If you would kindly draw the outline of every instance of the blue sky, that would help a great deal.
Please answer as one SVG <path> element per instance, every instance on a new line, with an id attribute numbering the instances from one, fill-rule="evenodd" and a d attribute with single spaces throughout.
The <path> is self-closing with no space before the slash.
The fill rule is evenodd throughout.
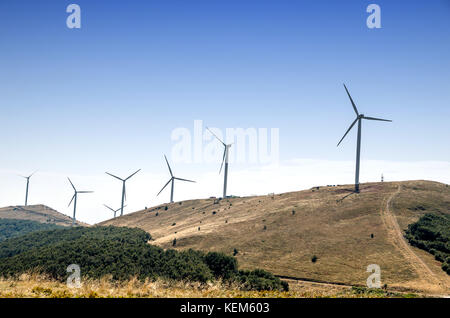
<path id="1" fill-rule="evenodd" d="M 222 129 L 233 127 L 280 128 L 280 162 L 300 159 L 339 161 L 354 161 L 356 131 L 337 149 L 336 145 L 355 116 L 341 83 L 346 83 L 360 111 L 370 116 L 390 118 L 394 123 L 364 122 L 362 159 L 395 162 L 450 161 L 450 124 L 450 1 L 294 1 L 236 0 L 132 1 L 39 1 L 3 0 L 0 4 L 0 93 L 2 154 L 0 164 L 4 176 L 16 171 L 26 174 L 38 169 L 50 174 L 86 175 L 101 178 L 106 170 L 125 175 L 140 167 L 149 173 L 166 173 L 162 153 L 171 154 L 171 132 L 178 127 L 192 128 L 194 120 L 203 120 L 204 124 Z M 78 30 L 66 28 L 66 8 L 71 2 L 81 6 L 82 27 Z M 368 29 L 366 8 L 371 2 L 381 6 L 382 29 Z M 182 165 L 178 167 L 187 178 L 193 173 L 217 173 L 218 164 Z M 0 181 L 0 188 L 8 192 L 12 184 Z M 70 199 L 70 187 L 60 193 Z M 254 165 L 244 164 L 236 168 L 253 169 Z M 403 178 L 416 178 L 414 173 Z M 165 184 L 164 178 L 155 182 Z M 0 205 L 13 204 L 7 200 Z M 348 181 L 354 180 L 351 172 Z"/>

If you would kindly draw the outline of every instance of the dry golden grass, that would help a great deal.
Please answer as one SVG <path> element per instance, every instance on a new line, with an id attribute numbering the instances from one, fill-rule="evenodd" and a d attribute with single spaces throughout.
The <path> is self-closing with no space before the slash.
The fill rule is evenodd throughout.
<path id="1" fill-rule="evenodd" d="M 29 220 L 38 222 L 43 223 L 50 223 L 62 226 L 71 226 L 72 222 L 72 218 L 48 207 L 44 205 L 30 205 L 26 206 L 12 206 L 0 208 L 0 218 L 8 219 L 12 219 Z M 82 222 L 76 221 L 77 226 L 90 226 L 87 224 Z"/>
<path id="2" fill-rule="evenodd" d="M 369 264 L 377 264 L 381 266 L 382 283 L 398 290 L 422 291 L 442 295 L 449 295 L 449 278 L 430 254 L 417 249 L 411 248 L 434 273 L 440 283 L 430 282 L 420 269 L 412 264 L 410 254 L 404 253 L 393 238 L 393 227 L 386 223 L 386 203 L 391 196 L 389 216 L 391 222 L 398 223 L 400 232 L 426 212 L 437 212 L 450 213 L 450 189 L 444 184 L 426 181 L 410 181 L 362 184 L 360 194 L 351 193 L 352 185 L 322 188 L 274 195 L 224 199 L 216 203 L 214 199 L 193 200 L 173 203 L 140 211 L 101 223 L 109 225 L 139 227 L 149 232 L 155 240 L 151 243 L 171 249 L 173 238 L 177 239 L 176 249 L 192 248 L 208 251 L 220 251 L 231 255 L 234 249 L 238 250 L 237 258 L 241 269 L 263 268 L 278 275 L 354 285 L 365 285 L 368 274 L 365 270 Z M 315 264 L 310 260 L 314 254 L 319 258 Z M 426 210 L 413 209 L 422 204 Z M 396 193 L 400 185 L 401 191 Z"/>
<path id="3" fill-rule="evenodd" d="M 64 283 L 49 279 L 44 276 L 36 274 L 22 274 L 18 279 L 0 279 L 0 298 L 298 298 L 337 297 L 341 298 L 392 297 L 419 297 L 414 294 L 386 293 L 382 291 L 365 291 L 359 294 L 349 287 L 339 286 L 334 286 L 305 282 L 290 282 L 291 288 L 290 292 L 266 291 L 241 291 L 237 285 L 229 286 L 219 282 L 205 284 L 159 280 L 155 281 L 141 281 L 134 279 L 123 282 L 115 282 L 107 278 L 84 281 L 80 288 L 70 288 Z"/>

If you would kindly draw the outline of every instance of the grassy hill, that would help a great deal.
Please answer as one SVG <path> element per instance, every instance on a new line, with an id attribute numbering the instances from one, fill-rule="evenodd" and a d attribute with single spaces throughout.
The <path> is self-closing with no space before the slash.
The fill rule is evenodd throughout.
<path id="1" fill-rule="evenodd" d="M 63 226 L 72 226 L 72 218 L 57 211 L 47 206 L 43 205 L 29 205 L 27 206 L 12 206 L 0 208 L 0 219 L 5 219 L 28 220 L 43 223 L 53 224 Z M 76 221 L 77 226 L 87 226 L 89 225 L 82 222 Z"/>
<path id="2" fill-rule="evenodd" d="M 447 185 L 426 181 L 410 181 L 406 182 L 374 183 L 362 184 L 360 194 L 351 193 L 352 186 L 321 187 L 303 191 L 264 196 L 244 197 L 240 198 L 191 200 L 162 205 L 106 221 L 102 225 L 139 227 L 152 234 L 153 243 L 165 248 L 171 248 L 176 237 L 176 249 L 182 250 L 192 248 L 208 251 L 219 251 L 236 257 L 243 268 L 262 268 L 278 275 L 318 281 L 357 285 L 364 285 L 369 275 L 366 271 L 368 264 L 378 264 L 381 268 L 381 282 L 393 288 L 423 291 L 431 293 L 449 294 L 450 278 L 441 268 L 441 264 L 429 253 L 408 244 L 404 237 L 404 230 L 426 213 L 437 214 L 450 214 L 450 190 Z"/>

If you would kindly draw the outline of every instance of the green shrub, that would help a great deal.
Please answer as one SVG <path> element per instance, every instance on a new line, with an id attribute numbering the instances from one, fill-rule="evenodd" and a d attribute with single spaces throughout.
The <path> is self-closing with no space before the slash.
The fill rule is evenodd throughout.
<path id="1" fill-rule="evenodd" d="M 42 223 L 34 221 L 27 220 L 11 219 L 0 219 L 0 242 L 6 240 L 10 238 L 16 237 L 37 231 L 42 231 L 46 230 L 63 228 L 64 227 L 53 224 Z"/>
<path id="2" fill-rule="evenodd" d="M 213 274 L 216 278 L 221 278 L 225 280 L 228 280 L 234 277 L 238 272 L 237 260 L 233 257 L 228 256 L 222 253 L 214 252 L 209 252 L 204 258 L 205 262 L 211 270 Z"/>
<path id="3" fill-rule="evenodd" d="M 244 284 L 244 289 L 285 289 L 280 281 L 270 273 L 258 270 L 241 274 L 238 270 L 237 260 L 233 257 L 222 253 L 212 252 L 206 253 L 194 250 L 178 251 L 171 249 L 165 250 L 159 247 L 148 244 L 152 236 L 141 229 L 133 228 L 106 226 L 97 226 L 93 227 L 79 227 L 35 232 L 0 242 L 0 277 L 17 276 L 24 272 L 33 271 L 46 274 L 58 280 L 65 281 L 70 273 L 65 272 L 69 264 L 76 264 L 80 266 L 82 278 L 98 278 L 111 275 L 113 280 L 125 280 L 135 276 L 142 280 L 146 278 L 155 279 L 159 277 L 175 280 L 197 281 L 204 283 L 211 280 L 220 278 L 231 282 L 236 281 Z M 172 244 L 176 246 L 176 238 Z"/>
<path id="4" fill-rule="evenodd" d="M 244 289 L 251 290 L 256 290 L 260 291 L 265 290 L 272 290 L 287 291 L 289 290 L 289 286 L 287 282 L 283 282 L 277 277 L 275 277 L 272 273 L 259 269 L 251 271 L 241 270 L 238 275 L 238 279 L 244 287 Z"/>
<path id="5" fill-rule="evenodd" d="M 435 259 L 443 263 L 442 268 L 446 273 L 450 275 L 449 269 L 450 249 L 450 215 L 442 214 L 425 214 L 415 223 L 409 225 L 405 233 L 405 236 L 408 240 L 410 244 L 417 247 L 425 250 L 434 255 Z"/>

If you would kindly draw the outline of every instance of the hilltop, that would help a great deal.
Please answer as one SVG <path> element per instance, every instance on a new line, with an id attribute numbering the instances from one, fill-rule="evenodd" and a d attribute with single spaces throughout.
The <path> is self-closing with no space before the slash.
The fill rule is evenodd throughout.
<path id="1" fill-rule="evenodd" d="M 27 220 L 63 226 L 72 226 L 72 218 L 53 209 L 47 206 L 39 204 L 41 205 L 16 206 L 12 206 L 0 208 L 0 219 L 6 219 Z M 81 226 L 88 226 L 88 224 L 82 222 L 76 221 L 76 225 Z"/>
<path id="2" fill-rule="evenodd" d="M 192 248 L 205 251 L 216 251 L 236 256 L 241 267 L 249 269 L 262 268 L 280 276 L 326 283 L 352 285 L 365 285 L 369 274 L 365 270 L 370 263 L 380 265 L 382 283 L 399 290 L 410 290 L 438 294 L 449 294 L 450 278 L 441 268 L 441 263 L 434 259 L 433 255 L 410 245 L 404 238 L 404 229 L 427 213 L 436 214 L 450 214 L 450 190 L 447 185 L 428 181 L 406 181 L 362 184 L 360 194 L 353 193 L 351 185 L 317 187 L 302 191 L 262 196 L 236 197 L 220 200 L 215 198 L 185 201 L 161 205 L 129 214 L 99 224 L 106 225 L 138 227 L 150 233 L 153 238 L 152 244 L 167 248 L 185 249 Z"/>

